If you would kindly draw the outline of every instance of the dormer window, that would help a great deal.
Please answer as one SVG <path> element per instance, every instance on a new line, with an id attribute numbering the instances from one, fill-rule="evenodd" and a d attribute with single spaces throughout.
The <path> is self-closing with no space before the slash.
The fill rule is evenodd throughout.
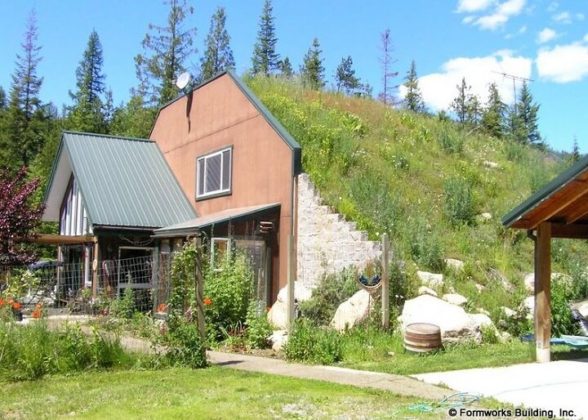
<path id="1" fill-rule="evenodd" d="M 232 147 L 229 147 L 197 158 L 196 179 L 196 198 L 201 199 L 230 194 L 231 190 L 232 164 Z"/>

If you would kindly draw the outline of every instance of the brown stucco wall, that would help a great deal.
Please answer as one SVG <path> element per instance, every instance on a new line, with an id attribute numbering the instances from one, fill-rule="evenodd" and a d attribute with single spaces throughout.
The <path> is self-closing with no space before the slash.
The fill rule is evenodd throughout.
<path id="1" fill-rule="evenodd" d="M 279 254 L 274 257 L 274 273 L 272 281 L 272 300 L 276 296 L 278 289 L 287 283 L 287 243 L 292 221 L 291 205 L 293 174 L 291 150 L 242 92 L 229 75 L 225 74 L 174 102 L 161 110 L 151 134 L 151 139 L 156 141 L 182 188 L 200 216 L 226 209 L 273 203 L 281 203 L 278 240 Z M 232 191 L 231 195 L 196 201 L 196 157 L 228 146 L 233 146 Z"/>

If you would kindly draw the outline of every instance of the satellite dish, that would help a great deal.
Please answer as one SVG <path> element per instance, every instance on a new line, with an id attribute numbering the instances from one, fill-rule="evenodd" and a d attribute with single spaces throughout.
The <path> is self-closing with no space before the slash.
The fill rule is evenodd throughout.
<path id="1" fill-rule="evenodd" d="M 189 84 L 191 80 L 191 76 L 189 72 L 182 72 L 178 77 L 176 81 L 176 86 L 181 90 L 183 90 Z"/>

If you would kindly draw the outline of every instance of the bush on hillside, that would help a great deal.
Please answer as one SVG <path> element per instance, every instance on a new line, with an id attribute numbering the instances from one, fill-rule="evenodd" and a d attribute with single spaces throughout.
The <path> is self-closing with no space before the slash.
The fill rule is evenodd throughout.
<path id="1" fill-rule="evenodd" d="M 298 361 L 322 364 L 331 364 L 342 360 L 342 347 L 343 341 L 341 335 L 336 331 L 322 327 L 317 326 L 308 320 L 302 319 L 298 319 L 295 323 L 288 340 L 284 348 L 286 359 L 292 361 Z"/>

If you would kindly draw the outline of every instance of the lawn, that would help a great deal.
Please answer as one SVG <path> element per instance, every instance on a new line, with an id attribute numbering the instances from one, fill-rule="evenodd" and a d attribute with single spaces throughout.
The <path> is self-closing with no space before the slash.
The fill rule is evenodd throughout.
<path id="1" fill-rule="evenodd" d="M 38 380 L 1 384 L 2 390 L 0 397 L 0 418 L 51 418 L 68 417 L 99 418 L 208 418 L 331 418 L 340 416 L 347 418 L 396 418 L 417 415 L 409 409 L 419 399 L 396 396 L 388 392 L 361 389 L 317 381 L 303 380 L 236 371 L 218 367 L 199 370 L 180 368 L 146 371 L 142 370 L 89 372 L 69 376 L 57 375 Z M 445 411 L 426 413 L 427 418 L 445 418 Z"/>

